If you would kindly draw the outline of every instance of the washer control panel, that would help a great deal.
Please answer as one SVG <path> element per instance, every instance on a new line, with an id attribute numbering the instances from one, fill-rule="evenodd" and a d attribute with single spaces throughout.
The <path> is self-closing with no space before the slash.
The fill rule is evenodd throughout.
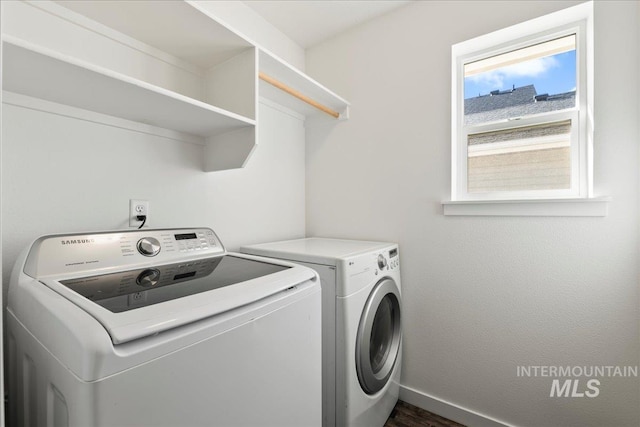
<path id="1" fill-rule="evenodd" d="M 206 230 L 202 229 L 191 233 L 183 233 L 175 234 L 174 237 L 177 243 L 178 249 L 181 253 L 200 250 L 206 250 L 212 247 L 215 247 L 217 243 L 217 238 L 212 230 Z"/>
<path id="2" fill-rule="evenodd" d="M 199 258 L 203 256 L 212 256 L 225 254 L 225 249 L 213 230 L 206 228 L 192 228 L 190 229 L 171 229 L 143 230 L 67 235 L 44 236 L 34 242 L 28 255 L 24 270 L 25 274 L 35 278 L 55 276 L 66 276 L 72 274 L 96 270 L 107 271 L 117 269 L 127 269 L 152 263 L 169 263 L 187 258 Z"/>
<path id="3" fill-rule="evenodd" d="M 157 255 L 160 251 L 161 247 L 160 242 L 156 239 L 152 237 L 144 237 L 138 241 L 137 246 L 138 251 L 143 255 L 148 256 L 153 256 Z"/>

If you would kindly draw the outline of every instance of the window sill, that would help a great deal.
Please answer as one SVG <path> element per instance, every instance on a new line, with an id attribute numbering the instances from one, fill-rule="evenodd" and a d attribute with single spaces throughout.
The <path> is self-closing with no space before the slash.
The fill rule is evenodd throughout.
<path id="1" fill-rule="evenodd" d="M 610 197 L 598 197 L 583 199 L 553 199 L 531 200 L 512 200 L 486 201 L 482 200 L 466 201 L 442 201 L 444 216 L 538 216 L 561 217 L 602 217 L 607 216 Z"/>

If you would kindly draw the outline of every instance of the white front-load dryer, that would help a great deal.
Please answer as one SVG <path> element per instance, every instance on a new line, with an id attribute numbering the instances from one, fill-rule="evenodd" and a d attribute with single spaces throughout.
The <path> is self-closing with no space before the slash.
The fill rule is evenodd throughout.
<path id="1" fill-rule="evenodd" d="M 383 427 L 398 400 L 401 365 L 401 283 L 398 245 L 389 243 L 313 238 L 286 241 L 241 247 L 241 252 L 291 261 L 316 269 L 321 280 L 322 300 L 323 426 L 346 426 Z"/>

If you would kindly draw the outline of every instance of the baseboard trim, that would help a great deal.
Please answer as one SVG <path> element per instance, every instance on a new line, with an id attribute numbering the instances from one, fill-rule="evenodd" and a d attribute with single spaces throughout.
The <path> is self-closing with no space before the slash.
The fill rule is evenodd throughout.
<path id="1" fill-rule="evenodd" d="M 474 427 L 511 427 L 510 425 L 482 414 L 472 411 L 406 386 L 401 385 L 399 395 L 400 400 L 462 424 Z"/>

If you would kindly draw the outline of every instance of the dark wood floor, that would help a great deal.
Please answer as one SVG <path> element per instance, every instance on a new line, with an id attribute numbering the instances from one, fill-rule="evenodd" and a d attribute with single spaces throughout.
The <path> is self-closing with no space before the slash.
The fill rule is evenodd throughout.
<path id="1" fill-rule="evenodd" d="M 466 427 L 463 425 L 452 421 L 435 414 L 402 401 L 398 401 L 391 415 L 383 427 Z"/>

